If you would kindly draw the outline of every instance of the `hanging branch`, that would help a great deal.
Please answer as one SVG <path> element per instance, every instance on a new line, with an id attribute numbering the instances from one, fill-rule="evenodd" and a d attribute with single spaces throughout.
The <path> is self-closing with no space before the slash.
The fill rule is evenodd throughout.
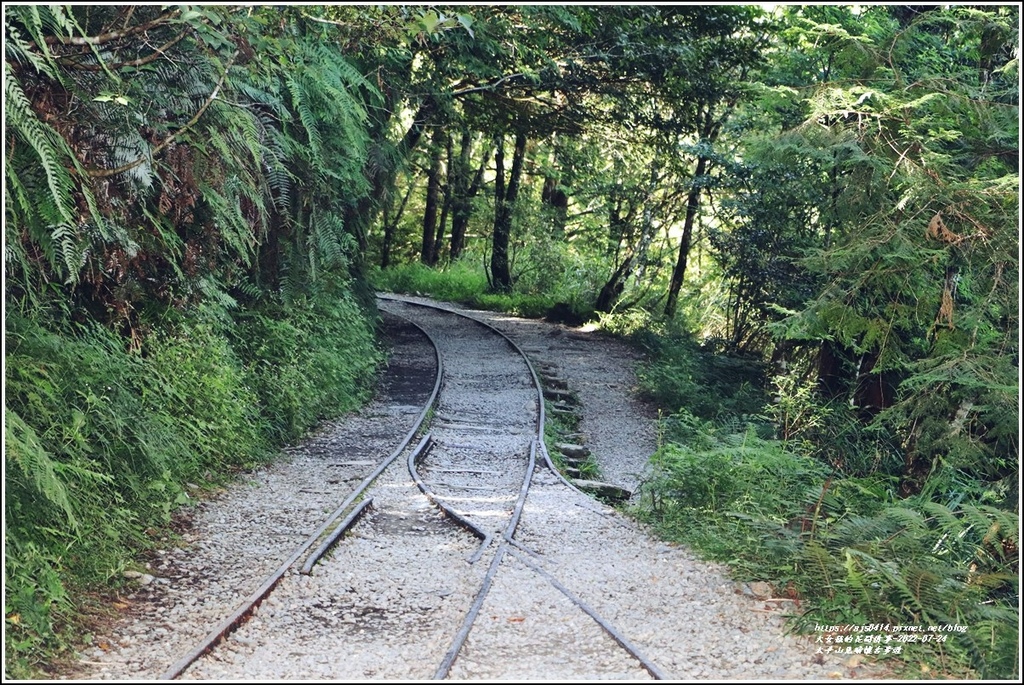
<path id="1" fill-rule="evenodd" d="M 165 52 L 183 39 L 190 32 L 186 29 L 161 46 L 154 49 L 154 52 L 145 57 L 129 61 L 106 65 L 100 64 L 74 64 L 73 67 L 80 70 L 97 71 L 108 69 L 117 69 L 125 67 L 134 67 L 143 66 L 163 57 Z"/>
<path id="2" fill-rule="evenodd" d="M 175 9 L 152 20 L 121 31 L 113 31 L 95 36 L 81 36 L 65 37 L 58 35 L 48 36 L 44 39 L 47 45 L 61 44 L 65 45 L 96 46 L 144 32 L 166 23 L 179 14 L 180 10 Z M 30 47 L 37 47 L 36 43 L 31 42 Z"/>
<path id="3" fill-rule="evenodd" d="M 193 127 L 216 98 L 225 81 L 231 66 L 237 57 L 240 51 L 236 50 L 227 63 L 220 79 L 210 95 L 197 112 L 187 123 L 151 150 L 149 156 L 142 156 L 132 162 L 113 169 L 86 169 L 84 173 L 93 178 L 104 178 L 116 175 L 130 170 L 138 166 L 165 148 L 179 136 Z"/>

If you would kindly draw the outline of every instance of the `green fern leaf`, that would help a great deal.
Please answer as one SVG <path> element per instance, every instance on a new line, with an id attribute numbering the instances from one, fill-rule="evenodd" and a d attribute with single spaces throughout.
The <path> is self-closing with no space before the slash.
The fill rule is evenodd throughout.
<path id="1" fill-rule="evenodd" d="M 15 411 L 5 410 L 5 457 L 9 463 L 16 464 L 34 489 L 47 500 L 57 506 L 63 513 L 69 525 L 77 529 L 79 524 L 71 504 L 66 486 L 57 475 L 54 461 L 44 448 L 34 430 Z"/>

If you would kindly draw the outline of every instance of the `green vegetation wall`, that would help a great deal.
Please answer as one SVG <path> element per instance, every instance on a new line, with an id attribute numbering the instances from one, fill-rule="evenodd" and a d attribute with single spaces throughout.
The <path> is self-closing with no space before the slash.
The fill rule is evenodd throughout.
<path id="1" fill-rule="evenodd" d="M 273 445 L 296 439 L 315 422 L 353 407 L 363 398 L 377 360 L 370 313 L 354 293 L 361 288 L 359 238 L 345 223 L 346 213 L 366 196 L 367 111 L 381 95 L 340 52 L 335 26 L 306 20 L 296 11 L 220 7 L 170 8 L 151 6 L 19 6 L 4 9 L 5 37 L 5 533 L 6 673 L 28 675 L 61 650 L 89 590 L 120 582 L 122 570 L 189 493 L 266 457 Z"/>

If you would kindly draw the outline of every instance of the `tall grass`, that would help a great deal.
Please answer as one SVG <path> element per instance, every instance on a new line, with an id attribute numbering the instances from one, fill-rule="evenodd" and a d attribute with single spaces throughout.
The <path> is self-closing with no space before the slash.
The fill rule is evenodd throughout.
<path id="1" fill-rule="evenodd" d="M 592 315 L 591 300 L 582 292 L 567 292 L 564 288 L 554 287 L 548 289 L 520 289 L 520 285 L 511 293 L 490 293 L 486 276 L 482 268 L 472 266 L 468 260 L 461 260 L 443 269 L 434 269 L 417 262 L 394 266 L 384 270 L 376 270 L 370 274 L 371 283 L 379 290 L 399 293 L 423 295 L 476 308 L 503 312 L 530 318 L 538 318 L 567 310 L 573 320 L 583 321 Z M 537 279 L 527 279 L 531 284 Z M 523 288 L 528 284 L 524 280 Z"/>
<path id="2" fill-rule="evenodd" d="M 320 299 L 241 313 L 206 307 L 160 323 L 139 349 L 129 350 L 122 338 L 100 325 L 40 322 L 43 318 L 9 313 L 6 322 L 5 487 L 5 536 L 6 668 L 9 675 L 28 678 L 76 640 L 77 596 L 120 583 L 121 573 L 171 519 L 173 508 L 188 502 L 187 485 L 221 483 L 233 472 L 267 460 L 273 446 L 297 439 L 317 421 L 353 408 L 365 397 L 378 356 L 369 319 L 343 291 Z"/>

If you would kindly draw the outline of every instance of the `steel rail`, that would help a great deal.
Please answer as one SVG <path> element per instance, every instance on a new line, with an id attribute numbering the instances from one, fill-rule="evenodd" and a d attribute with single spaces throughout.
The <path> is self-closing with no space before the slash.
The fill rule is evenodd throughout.
<path id="1" fill-rule="evenodd" d="M 434 444 L 432 435 L 427 434 L 430 441 L 426 449 L 421 452 L 410 453 L 407 462 L 407 467 L 417 486 L 430 502 L 442 510 L 442 512 L 479 539 L 486 541 L 491 535 L 479 527 L 467 518 L 439 499 L 437 495 L 428 487 L 419 474 L 415 464 L 417 457 L 425 457 L 431 450 Z"/>
<path id="2" fill-rule="evenodd" d="M 531 444 L 530 464 L 512 520 L 501 537 L 501 542 L 461 628 L 434 675 L 435 680 L 445 679 L 470 633 L 500 565 L 506 554 L 510 554 L 528 568 L 544 578 L 599 625 L 610 637 L 642 665 L 655 680 L 669 679 L 663 672 L 609 622 L 548 572 L 525 557 L 523 553 L 538 557 L 537 553 L 514 539 L 514 535 L 525 501 L 534 469 L 536 451 L 540 451 L 547 468 L 565 485 L 590 499 L 590 495 L 576 486 L 562 475 L 551 459 L 544 440 L 545 414 L 545 400 L 539 376 L 525 351 L 509 336 L 491 324 L 459 311 L 440 306 L 377 293 L 379 299 L 401 303 L 453 314 L 477 323 L 502 337 L 525 361 L 537 390 L 538 422 L 536 438 Z M 410 457 L 409 468 L 418 485 L 422 482 L 415 470 L 414 459 Z M 478 558 L 492 539 L 488 536 L 474 557 Z M 434 501 L 424 484 L 419 488 Z M 436 502 L 448 514 L 448 507 Z M 593 512 L 605 516 L 602 512 L 585 507 Z M 616 520 L 619 525 L 626 525 Z"/>
<path id="3" fill-rule="evenodd" d="M 657 680 L 667 679 L 666 675 L 654 664 L 641 653 L 638 648 L 620 633 L 591 607 L 556 579 L 553 575 L 530 560 L 524 555 L 513 549 L 507 549 L 508 553 L 526 566 L 546 579 L 575 605 L 590 617 L 624 649 L 632 656 Z M 510 547 L 507 542 L 503 543 L 506 548 Z"/>
<path id="4" fill-rule="evenodd" d="M 377 293 L 376 298 L 450 313 L 474 322 L 489 329 L 504 339 L 524 360 L 531 374 L 538 396 L 539 417 L 537 435 L 540 452 L 547 467 L 563 484 L 589 498 L 589 494 L 579 488 L 565 477 L 558 469 L 550 457 L 544 439 L 544 430 L 546 419 L 545 399 L 543 395 L 543 385 L 533 364 L 523 349 L 508 335 L 496 327 L 471 315 L 441 306 L 406 299 L 390 294 Z"/>
<path id="5" fill-rule="evenodd" d="M 303 543 L 299 545 L 279 567 L 266 578 L 256 591 L 251 594 L 226 618 L 222 621 L 183 657 L 173 664 L 159 676 L 159 680 L 174 680 L 198 659 L 218 644 L 246 621 L 253 611 L 272 591 L 291 567 L 330 527 L 375 480 L 393 462 L 406 450 L 435 404 L 440 390 L 443 374 L 443 366 L 440 351 L 423 329 L 415 323 L 400 315 L 392 313 L 396 317 L 403 319 L 414 326 L 426 336 L 434 350 L 436 365 L 435 383 L 429 398 L 409 431 L 393 452 L 368 476 L 361 482 L 334 512 Z"/>
<path id="6" fill-rule="evenodd" d="M 487 596 L 501 562 L 508 550 L 508 544 L 502 541 L 494 557 L 471 607 L 451 646 L 444 656 L 433 677 L 437 681 L 447 677 L 473 626 Z M 536 462 L 536 439 L 531 444 L 530 456 L 527 469 L 513 515 L 502 534 L 504 538 L 512 538 L 518 525 L 533 476 Z"/>
<path id="7" fill-rule="evenodd" d="M 535 437 L 531 442 L 527 468 L 512 515 L 501 534 L 503 538 L 512 539 L 519 524 L 535 469 L 538 445 L 543 446 L 545 415 L 543 388 L 538 375 L 526 354 L 511 338 L 493 326 L 476 318 L 438 306 L 408 301 L 400 298 L 378 294 L 379 299 L 441 311 L 467 319 L 500 336 L 525 362 L 537 393 L 538 418 Z M 486 574 L 483 582 L 453 642 L 434 675 L 435 680 L 445 679 L 468 636 L 491 587 L 501 561 L 508 550 L 508 545 L 503 542 L 499 547 Z M 485 542 L 471 559 L 471 563 L 479 558 L 492 539 L 492 535 L 474 525 L 466 518 L 442 502 L 427 486 L 417 472 L 414 455 L 410 455 L 408 461 L 409 472 L 422 492 L 447 515 Z M 554 467 L 544 450 L 545 460 L 550 469 Z"/>
<path id="8" fill-rule="evenodd" d="M 355 507 L 335 529 L 308 558 L 299 572 L 304 575 L 310 575 L 312 572 L 312 568 L 322 557 L 353 524 L 360 518 L 363 513 L 373 502 L 372 497 L 363 501 Z"/>

